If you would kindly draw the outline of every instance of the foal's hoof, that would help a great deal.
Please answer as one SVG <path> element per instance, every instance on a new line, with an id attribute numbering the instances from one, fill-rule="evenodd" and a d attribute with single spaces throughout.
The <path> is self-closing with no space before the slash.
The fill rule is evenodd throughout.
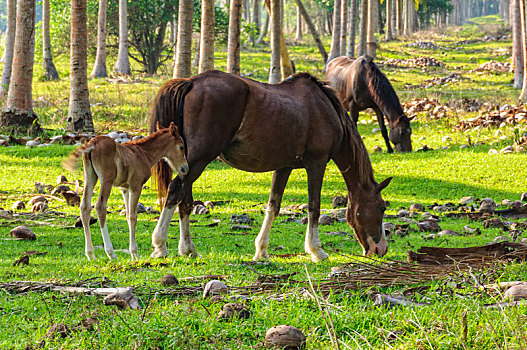
<path id="1" fill-rule="evenodd" d="M 329 256 L 329 254 L 328 254 L 321 249 L 319 249 L 319 250 L 311 252 L 311 260 L 316 263 L 317 262 L 327 259 Z"/>
<path id="2" fill-rule="evenodd" d="M 96 260 L 95 256 L 93 252 L 86 252 L 86 255 L 89 261 L 93 261 Z"/>
<path id="3" fill-rule="evenodd" d="M 255 254 L 252 260 L 255 261 L 268 260 L 269 255 L 268 254 L 267 252 L 260 252 Z"/>
<path id="4" fill-rule="evenodd" d="M 151 257 L 154 258 L 162 258 L 168 256 L 168 252 L 165 250 L 160 250 L 156 249 L 157 250 L 153 250 L 155 251 L 151 253 Z"/>
<path id="5" fill-rule="evenodd" d="M 192 258 L 201 258 L 201 255 L 199 254 L 194 250 L 195 251 L 186 251 L 184 252 L 180 251 L 178 252 L 180 256 L 184 256 Z"/>

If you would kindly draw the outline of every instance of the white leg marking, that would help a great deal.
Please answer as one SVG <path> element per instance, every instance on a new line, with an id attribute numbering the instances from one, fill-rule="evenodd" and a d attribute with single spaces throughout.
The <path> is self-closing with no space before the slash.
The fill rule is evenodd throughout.
<path id="1" fill-rule="evenodd" d="M 117 256 L 115 255 L 113 246 L 110 239 L 108 231 L 107 224 L 105 223 L 101 230 L 103 241 L 105 251 L 107 255 L 110 259 L 117 259 Z"/>
<path id="2" fill-rule="evenodd" d="M 269 240 L 270 232 L 273 222 L 276 216 L 274 214 L 274 208 L 268 208 L 261 228 L 259 233 L 255 241 L 255 246 L 256 250 L 253 259 L 255 261 L 262 259 L 268 259 L 268 253 L 267 249 L 269 244 Z"/>
<path id="3" fill-rule="evenodd" d="M 180 216 L 179 222 L 180 226 L 180 239 L 178 249 L 179 255 L 186 256 L 198 257 L 199 256 L 196 251 L 195 247 L 190 235 L 190 219 L 188 215 L 184 216 Z"/>
<path id="4" fill-rule="evenodd" d="M 174 212 L 177 206 L 169 207 L 165 206 L 162 211 L 160 217 L 156 226 L 152 234 L 152 244 L 154 248 L 154 251 L 151 255 L 151 257 L 156 258 L 163 257 L 168 255 L 166 244 L 168 235 L 169 226 Z"/>
<path id="5" fill-rule="evenodd" d="M 326 259 L 329 255 L 322 250 L 321 242 L 319 237 L 319 233 L 318 222 L 314 222 L 311 215 L 309 215 L 308 226 L 306 233 L 305 242 L 305 249 L 306 253 L 311 254 L 311 258 L 313 262 L 317 262 Z"/>

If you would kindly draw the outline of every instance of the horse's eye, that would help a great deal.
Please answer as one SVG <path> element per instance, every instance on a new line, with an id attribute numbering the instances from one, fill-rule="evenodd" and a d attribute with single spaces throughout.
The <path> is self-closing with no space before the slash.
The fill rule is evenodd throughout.
<path id="1" fill-rule="evenodd" d="M 184 146 L 180 146 L 179 148 L 180 150 L 184 150 Z"/>

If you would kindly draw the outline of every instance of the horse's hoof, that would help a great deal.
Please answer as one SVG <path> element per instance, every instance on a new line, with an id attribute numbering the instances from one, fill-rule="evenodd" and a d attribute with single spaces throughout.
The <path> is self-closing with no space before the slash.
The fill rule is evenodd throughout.
<path id="1" fill-rule="evenodd" d="M 153 252 L 151 253 L 151 257 L 154 258 L 162 258 L 168 256 L 168 252 L 165 250 L 157 250 L 157 249 Z"/>
<path id="2" fill-rule="evenodd" d="M 107 255 L 110 260 L 115 260 L 117 259 L 117 255 L 112 251 L 113 252 L 107 252 Z"/>
<path id="3" fill-rule="evenodd" d="M 192 250 L 190 251 L 180 251 L 177 253 L 181 256 L 184 256 L 192 258 L 199 258 L 202 256 L 199 254 L 194 250 L 192 252 Z"/>
<path id="4" fill-rule="evenodd" d="M 95 256 L 93 252 L 86 252 L 86 255 L 89 261 L 93 261 L 96 260 Z"/>
<path id="5" fill-rule="evenodd" d="M 329 254 L 328 254 L 321 249 L 311 253 L 311 260 L 316 263 L 317 262 L 327 259 L 329 256 Z"/>
<path id="6" fill-rule="evenodd" d="M 255 254 L 255 255 L 252 260 L 254 261 L 267 260 L 269 256 L 267 252 L 263 253 L 259 253 Z"/>

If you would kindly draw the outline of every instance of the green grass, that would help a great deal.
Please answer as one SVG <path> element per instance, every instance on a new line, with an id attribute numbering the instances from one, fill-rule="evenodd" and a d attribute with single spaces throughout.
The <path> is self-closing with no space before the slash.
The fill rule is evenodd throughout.
<path id="1" fill-rule="evenodd" d="M 118 260 L 110 263 L 101 247 L 102 239 L 95 224 L 92 228 L 97 260 L 89 263 L 84 254 L 84 237 L 81 229 L 66 228 L 75 222 L 79 210 L 51 200 L 51 209 L 65 214 L 42 216 L 36 221 L 16 222 L 0 219 L 0 282 L 20 280 L 71 283 L 95 277 L 109 277 L 112 286 L 136 286 L 142 310 L 118 310 L 103 305 L 101 297 L 53 293 L 10 294 L 0 288 L 0 349 L 36 348 L 43 339 L 45 349 L 115 349 L 260 349 L 267 329 L 277 324 L 291 324 L 301 329 L 308 337 L 308 349 L 331 349 L 331 341 L 315 301 L 293 295 L 280 302 L 266 296 L 253 295 L 248 304 L 253 316 L 246 320 L 220 322 L 215 317 L 225 302 L 213 303 L 200 297 L 147 296 L 149 290 L 159 290 L 161 276 L 170 273 L 179 278 L 209 274 L 227 274 L 226 283 L 231 286 L 248 286 L 259 277 L 247 265 L 254 253 L 254 239 L 263 220 L 262 206 L 267 202 L 272 173 L 243 173 L 219 162 L 212 162 L 194 185 L 194 199 L 228 202 L 217 206 L 206 216 L 192 215 L 191 232 L 201 258 L 193 259 L 177 256 L 178 222 L 171 223 L 168 245 L 170 257 L 158 260 L 150 259 L 151 234 L 157 221 L 156 214 L 140 214 L 136 231 L 141 260 L 133 264 L 125 252 L 117 251 Z M 519 349 L 527 347 L 527 335 L 523 326 L 527 320 L 525 306 L 500 311 L 484 308 L 484 304 L 501 301 L 501 297 L 483 294 L 474 287 L 470 276 L 452 277 L 457 286 L 444 282 L 429 282 L 430 290 L 411 297 L 433 304 L 422 308 L 395 308 L 375 307 L 364 289 L 331 294 L 327 299 L 336 333 L 343 349 L 458 349 L 489 348 Z M 426 204 L 454 202 L 465 196 L 492 197 L 498 204 L 504 199 L 518 200 L 525 189 L 527 153 L 489 155 L 490 147 L 498 149 L 512 144 L 515 134 L 527 132 L 526 126 L 500 128 L 504 140 L 495 137 L 496 128 L 459 132 L 454 129 L 457 119 L 474 116 L 462 114 L 443 120 L 431 120 L 422 115 L 412 124 L 414 149 L 426 144 L 434 151 L 405 154 L 371 153 L 376 180 L 395 177 L 382 196 L 390 203 L 387 214 L 393 214 L 415 202 Z M 434 42 L 446 52 L 408 48 L 409 40 L 381 44 L 379 59 L 433 55 L 448 65 L 443 69 L 384 69 L 398 91 L 402 101 L 421 96 L 436 96 L 444 102 L 452 98 L 469 97 L 492 103 L 512 103 L 519 93 L 510 86 L 511 75 L 470 73 L 479 63 L 492 59 L 507 60 L 511 55 L 495 58 L 494 49 L 510 46 L 510 42 L 470 44 L 457 51 L 455 42 L 492 33 L 500 29 L 501 23 L 496 17 L 486 17 L 456 29 L 446 29 Z M 313 279 L 325 278 L 332 267 L 349 262 L 348 255 L 361 253 L 361 248 L 345 222 L 321 227 L 321 241 L 330 258 L 314 265 L 302 251 L 306 226 L 278 217 L 273 226 L 269 251 L 272 255 L 268 263 L 250 265 L 259 273 L 278 274 L 297 272 L 297 280 L 306 280 L 305 267 Z M 138 75 L 132 84 L 118 84 L 102 79 L 90 80 L 90 95 L 97 131 L 118 130 L 145 131 L 149 104 L 159 85 L 169 76 L 147 77 Z M 66 173 L 59 164 L 75 147 L 55 146 L 31 149 L 17 146 L 0 149 L 0 206 L 8 210 L 17 199 L 27 200 L 34 192 L 34 181 L 54 184 L 58 175 Z M 448 236 L 428 241 L 428 233 L 413 232 L 407 237 L 392 237 L 386 259 L 406 260 L 407 250 L 423 246 L 462 247 L 484 244 L 507 232 L 484 228 L 482 222 L 442 217 L 441 228 L 462 232 L 466 224 L 483 231 L 479 236 Z M 64 77 L 60 82 L 34 82 L 35 108 L 44 126 L 59 134 L 67 114 L 68 82 Z M 128 248 L 127 221 L 118 213 L 124 208 L 119 190 L 114 188 L 109 203 L 109 230 L 115 249 Z M 268 50 L 258 47 L 242 51 L 242 72 L 262 81 L 267 80 Z M 322 66 L 316 50 L 309 43 L 289 47 L 298 70 L 307 70 L 322 77 Z M 59 322 L 74 326 L 89 315 L 97 315 L 100 322 L 93 331 L 75 332 L 65 339 L 49 339 L 44 336 L 51 325 Z M 330 209 L 332 196 L 346 194 L 345 185 L 335 165 L 330 161 L 325 175 L 322 196 L 322 210 Z M 448 74 L 451 70 L 471 78 L 473 82 L 430 89 L 402 90 L 404 85 Z M 283 206 L 308 202 L 305 170 L 294 170 L 284 194 Z M 526 279 L 525 265 L 519 263 L 503 265 L 487 278 L 484 271 L 474 271 L 481 283 Z M 361 115 L 359 130 L 369 151 L 376 145 L 385 146 L 374 119 L 368 115 Z M 231 235 L 230 215 L 245 212 L 256 220 L 252 228 L 246 235 Z M 31 242 L 9 240 L 10 228 L 22 223 L 28 224 L 38 236 Z M 26 250 L 46 251 L 46 256 L 31 256 L 29 267 L 14 267 L 13 262 Z M 143 204 L 156 207 L 156 194 L 147 187 L 140 198 Z M 467 312 L 468 338 L 462 339 L 462 312 Z M 217 68 L 224 69 L 225 53 L 217 52 Z M 392 287 L 387 289 L 373 288 L 388 293 L 402 293 L 406 288 Z M 65 77 L 67 62 L 59 58 L 59 71 Z M 66 174 L 69 180 L 82 179 L 82 172 Z M 347 237 L 327 235 L 334 231 L 347 231 Z M 469 139 L 478 146 L 460 149 Z M 422 40 L 432 40 L 432 33 L 422 33 Z M 207 227 L 215 219 L 221 220 L 217 227 Z M 283 292 L 294 290 L 294 285 L 286 285 Z M 185 282 L 186 287 L 201 284 Z M 287 258 L 276 255 L 293 254 Z"/>

